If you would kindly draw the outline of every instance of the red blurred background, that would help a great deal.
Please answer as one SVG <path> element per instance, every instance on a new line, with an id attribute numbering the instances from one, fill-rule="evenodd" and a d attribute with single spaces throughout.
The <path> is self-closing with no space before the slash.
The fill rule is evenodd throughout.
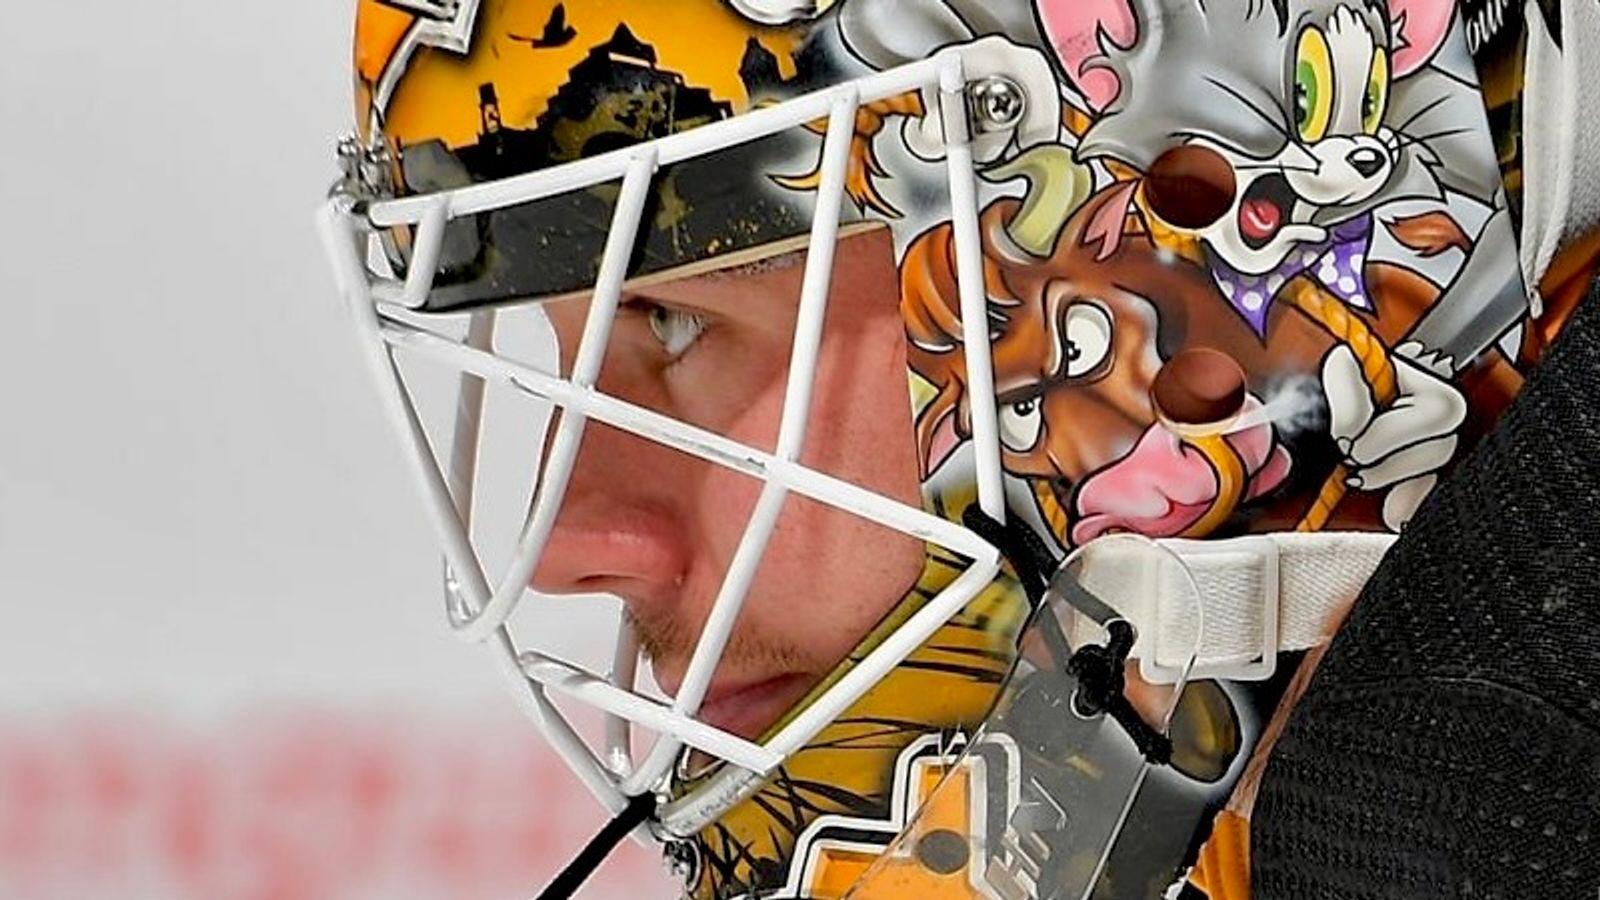
<path id="1" fill-rule="evenodd" d="M 140 900 L 348 900 L 352 898 L 494 900 L 533 896 L 602 822 L 595 804 L 529 731 L 497 717 L 381 716 L 351 710 L 299 709 L 248 714 L 195 727 L 167 718 L 104 711 L 6 722 L 0 732 L 0 897 L 22 900 L 76 900 L 92 897 Z M 626 843 L 581 895 L 590 899 L 672 895 L 657 853 Z"/>

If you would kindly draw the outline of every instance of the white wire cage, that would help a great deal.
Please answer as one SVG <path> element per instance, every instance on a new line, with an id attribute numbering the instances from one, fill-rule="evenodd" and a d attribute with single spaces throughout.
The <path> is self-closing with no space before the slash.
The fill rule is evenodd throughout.
<path id="1" fill-rule="evenodd" d="M 676 135 L 541 171 L 437 193 L 358 204 L 336 193 L 320 217 L 324 242 L 366 360 L 444 550 L 446 607 L 450 628 L 463 640 L 487 645 L 544 735 L 606 809 L 615 814 L 637 793 L 662 789 L 686 747 L 729 763 L 690 792 L 663 805 L 659 824 L 672 835 L 690 835 L 743 797 L 943 625 L 995 578 L 1001 561 L 996 548 L 959 524 L 801 464 L 845 193 L 849 147 L 859 106 L 914 90 L 936 97 L 946 139 L 943 165 L 948 186 L 971 410 L 979 505 L 992 517 L 1005 515 L 978 229 L 976 188 L 961 47 L 929 58 Z M 599 391 L 595 386 L 652 183 L 661 167 L 823 119 L 827 125 L 777 442 L 771 451 L 749 446 Z M 639 641 L 625 625 L 620 628 L 610 673 L 597 674 L 519 641 L 508 621 L 524 598 L 561 506 L 586 425 L 596 421 L 757 479 L 763 485 L 676 694 L 666 703 L 637 691 Z M 969 562 L 954 580 L 803 710 L 760 743 L 713 727 L 697 717 L 785 500 L 790 494 L 805 497 L 949 551 Z M 450 221 L 618 180 L 621 186 L 575 358 L 566 377 L 494 352 L 495 310 L 474 310 L 464 339 L 450 336 L 409 312 L 425 306 Z M 543 479 L 506 571 L 492 579 L 472 542 L 472 505 L 486 384 L 502 383 L 551 404 L 560 413 L 543 462 Z M 447 365 L 460 373 L 456 420 L 447 462 L 440 464 L 394 356 L 401 350 Z M 369 246 L 381 229 L 410 226 L 413 253 L 403 279 L 367 266 Z M 604 747 L 590 747 L 552 700 L 564 695 L 605 713 Z M 655 734 L 643 755 L 634 753 L 634 726 Z"/>

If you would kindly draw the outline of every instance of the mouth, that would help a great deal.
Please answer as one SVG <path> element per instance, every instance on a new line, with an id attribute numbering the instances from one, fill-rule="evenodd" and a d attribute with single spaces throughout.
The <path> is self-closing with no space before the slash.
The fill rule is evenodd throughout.
<path id="1" fill-rule="evenodd" d="M 1203 456 L 1160 425 L 1151 425 L 1128 455 L 1085 480 L 1077 493 L 1072 540 L 1078 546 L 1109 532 L 1126 531 L 1157 538 L 1179 536 L 1207 513 L 1220 496 L 1219 476 Z M 1244 464 L 1246 483 L 1240 502 L 1250 500 L 1276 487 L 1287 477 L 1290 461 L 1286 451 L 1277 444 L 1270 425 L 1262 424 L 1226 437 Z M 1246 409 L 1258 407 L 1260 402 L 1251 398 Z"/>
<path id="2" fill-rule="evenodd" d="M 1288 221 L 1296 196 L 1284 174 L 1273 172 L 1255 179 L 1241 197 L 1238 213 L 1238 227 L 1245 243 L 1251 250 L 1259 250 L 1268 245 Z"/>
<path id="3" fill-rule="evenodd" d="M 776 722 L 809 690 L 815 679 L 803 674 L 788 673 L 761 679 L 723 683 L 714 681 L 695 716 L 700 721 L 715 728 L 752 740 Z M 676 696 L 680 685 L 675 678 L 669 682 L 663 678 L 662 688 L 670 696 Z"/>

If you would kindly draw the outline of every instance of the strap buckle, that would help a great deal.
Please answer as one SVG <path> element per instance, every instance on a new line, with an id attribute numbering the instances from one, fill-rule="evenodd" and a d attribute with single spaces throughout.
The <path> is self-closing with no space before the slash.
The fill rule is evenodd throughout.
<path id="1" fill-rule="evenodd" d="M 1270 536 L 1253 535 L 1221 540 L 1162 539 L 1158 543 L 1175 554 L 1188 576 L 1166 564 L 1144 570 L 1146 596 L 1153 599 L 1154 615 L 1136 649 L 1142 679 L 1155 684 L 1175 684 L 1187 680 L 1213 679 L 1262 682 L 1275 675 L 1280 641 L 1280 601 L 1279 548 Z M 1191 603 L 1173 604 L 1172 597 L 1191 597 L 1197 587 L 1200 610 Z M 1190 649 L 1196 650 L 1193 665 L 1185 672 Z"/>

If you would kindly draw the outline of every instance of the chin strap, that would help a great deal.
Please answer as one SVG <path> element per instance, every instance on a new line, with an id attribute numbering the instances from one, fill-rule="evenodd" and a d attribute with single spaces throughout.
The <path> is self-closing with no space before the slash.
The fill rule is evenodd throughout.
<path id="1" fill-rule="evenodd" d="M 1280 532 L 1221 539 L 1163 539 L 1155 542 L 1168 553 L 1153 554 L 1133 541 L 1109 539 L 1086 546 L 1082 563 L 1099 579 L 1135 585 L 1136 589 L 1119 592 L 1118 616 L 1132 623 L 1138 636 L 1130 657 L 1139 660 L 1141 678 L 1154 684 L 1203 679 L 1259 681 L 1274 677 L 1279 653 L 1308 650 L 1327 641 L 1395 540 L 1393 534 L 1365 532 Z M 1088 622 L 1068 638 L 1076 644 L 1099 639 L 1099 628 Z"/>
<path id="2" fill-rule="evenodd" d="M 967 507 L 963 514 L 963 525 L 996 547 L 1012 566 L 1028 600 L 1036 607 L 1043 602 L 1050 581 L 1061 562 L 1033 529 L 1024 525 L 1013 515 L 1003 522 L 990 516 L 976 504 Z"/>
<path id="3" fill-rule="evenodd" d="M 1161 764 L 1170 756 L 1170 742 L 1136 714 L 1124 695 L 1126 661 L 1138 659 L 1141 679 L 1157 685 L 1204 679 L 1262 681 L 1275 675 L 1279 653 L 1311 649 L 1327 641 L 1394 541 L 1395 535 L 1369 532 L 1272 533 L 1225 539 L 1155 541 L 1166 553 L 1154 554 L 1141 542 L 1107 539 L 1083 547 L 1081 561 L 1101 580 L 1130 585 L 1114 610 L 1059 567 L 1060 563 L 1037 533 L 1015 515 L 1002 524 L 973 505 L 963 513 L 964 525 L 997 547 L 1011 564 L 1030 602 L 1037 608 L 1051 590 L 1086 613 L 1068 635 L 1049 628 L 1044 635 L 1065 669 L 1081 682 L 1076 704 L 1081 713 L 1112 715 L 1148 759 Z"/>
<path id="4" fill-rule="evenodd" d="M 627 806 L 608 822 L 583 849 L 557 876 L 538 897 L 538 900 L 569 900 L 628 834 L 655 815 L 657 800 L 653 794 L 646 793 L 629 798 Z"/>

